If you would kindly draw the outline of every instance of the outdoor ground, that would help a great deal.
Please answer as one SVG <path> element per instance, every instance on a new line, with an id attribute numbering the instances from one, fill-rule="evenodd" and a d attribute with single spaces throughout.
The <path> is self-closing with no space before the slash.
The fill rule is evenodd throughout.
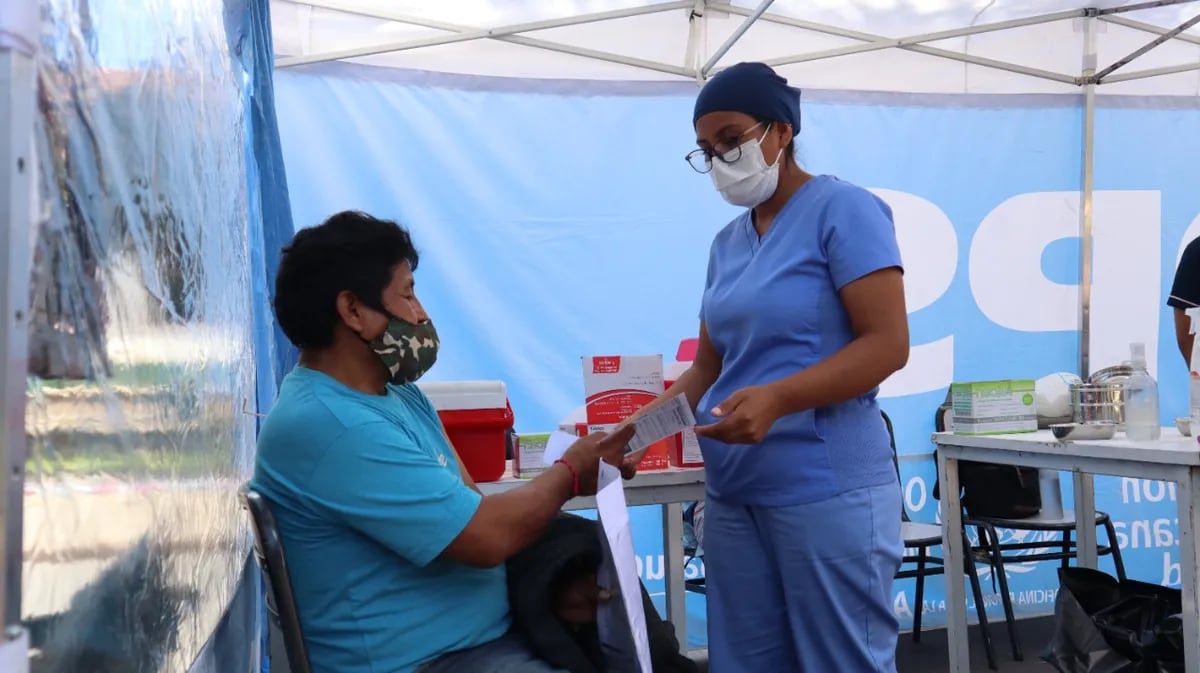
<path id="1" fill-rule="evenodd" d="M 1053 673 L 1054 668 L 1039 659 L 1042 650 L 1052 636 L 1053 617 L 1043 617 L 1018 621 L 1017 627 L 1018 635 L 1024 651 L 1024 661 L 1018 662 L 1013 661 L 1005 626 L 1002 621 L 990 625 L 999 673 Z M 940 629 L 923 632 L 920 644 L 912 643 L 911 634 L 902 634 L 897 649 L 897 673 L 940 673 L 948 671 L 948 651 L 945 631 Z M 981 640 L 976 626 L 971 626 L 970 633 L 971 671 L 988 672 Z"/>

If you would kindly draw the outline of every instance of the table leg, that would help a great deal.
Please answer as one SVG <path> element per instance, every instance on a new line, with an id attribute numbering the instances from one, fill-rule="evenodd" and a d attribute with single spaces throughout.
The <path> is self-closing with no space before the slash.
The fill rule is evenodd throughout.
<path id="1" fill-rule="evenodd" d="M 1093 478 L 1092 474 L 1075 471 L 1073 475 L 1076 524 L 1076 533 L 1077 566 L 1094 569 L 1098 569 L 1095 509 L 1095 502 Z"/>
<path id="2" fill-rule="evenodd" d="M 682 505 L 678 503 L 669 503 L 662 506 L 663 520 L 665 580 L 667 614 L 665 618 L 673 624 L 683 651 L 687 651 L 687 633 L 685 575 L 682 529 Z"/>
<path id="3" fill-rule="evenodd" d="M 1200 527 L 1200 469 L 1191 468 L 1185 481 L 1181 482 L 1177 500 L 1179 521 L 1180 576 L 1182 587 L 1182 624 L 1184 635 L 1185 670 L 1196 670 L 1200 663 L 1200 619 L 1198 615 L 1198 599 L 1200 595 L 1200 575 L 1197 571 L 1197 564 L 1200 557 L 1200 540 L 1195 536 Z"/>
<path id="4" fill-rule="evenodd" d="M 949 651 L 949 673 L 970 673 L 966 600 L 963 572 L 965 567 L 963 537 L 962 515 L 959 488 L 958 460 L 946 458 L 944 452 L 938 451 L 938 472 L 940 479 L 940 510 L 942 521 L 943 549 L 945 556 L 945 574 L 944 572 L 948 647 Z"/>

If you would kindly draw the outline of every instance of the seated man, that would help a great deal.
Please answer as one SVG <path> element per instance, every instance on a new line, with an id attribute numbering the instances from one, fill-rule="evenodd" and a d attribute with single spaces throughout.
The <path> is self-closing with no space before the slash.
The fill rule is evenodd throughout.
<path id="1" fill-rule="evenodd" d="M 437 333 L 413 290 L 418 257 L 408 232 L 395 223 L 345 211 L 316 227 L 300 231 L 284 251 L 276 282 L 275 313 L 283 332 L 300 350 L 299 365 L 284 378 L 276 404 L 261 427 L 253 486 L 270 501 L 282 539 L 313 670 L 319 673 L 391 673 L 468 670 L 474 673 L 546 673 L 553 670 L 533 656 L 521 640 L 511 634 L 504 561 L 532 543 L 573 495 L 594 493 L 600 459 L 618 464 L 634 428 L 579 439 L 559 462 L 528 483 L 501 494 L 482 497 L 447 438 L 435 410 L 413 383 L 433 365 L 439 346 Z"/>

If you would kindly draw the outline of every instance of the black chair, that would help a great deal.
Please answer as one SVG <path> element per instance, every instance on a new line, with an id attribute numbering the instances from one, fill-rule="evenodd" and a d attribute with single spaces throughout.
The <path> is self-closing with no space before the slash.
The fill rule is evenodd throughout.
<path id="1" fill-rule="evenodd" d="M 706 595 L 706 578 L 703 576 L 691 579 L 685 579 L 685 591 L 702 595 Z M 701 551 L 697 546 L 685 544 L 684 549 L 685 558 L 684 563 L 685 569 L 698 555 Z M 683 516 L 685 524 L 694 525 L 694 514 L 698 503 L 693 503 L 690 506 L 684 509 Z"/>
<path id="2" fill-rule="evenodd" d="M 1023 661 L 1023 654 L 1016 631 L 1016 622 L 1004 567 L 1005 563 L 1022 563 L 1059 560 L 1063 568 L 1069 567 L 1071 560 L 1077 558 L 1077 543 L 1071 539 L 1076 527 L 1073 511 L 1064 510 L 1062 516 L 1052 517 L 1039 515 L 1028 519 L 1010 519 L 963 516 L 963 527 L 974 526 L 978 534 L 979 544 L 973 551 L 985 554 L 992 568 L 994 581 L 998 583 L 1014 660 Z M 1114 527 L 1109 514 L 1098 510 L 1095 514 L 1096 525 L 1105 529 L 1108 545 L 1097 544 L 1097 556 L 1112 555 L 1118 579 L 1124 582 L 1126 574 Z M 1061 536 L 1059 540 L 1001 543 L 997 528 L 1028 532 L 1057 532 Z"/>
<path id="3" fill-rule="evenodd" d="M 911 522 L 901 495 L 901 532 L 906 552 L 902 559 L 901 569 L 895 574 L 895 579 L 915 579 L 914 613 L 912 639 L 914 643 L 920 643 L 925 578 L 944 575 L 945 567 L 943 558 L 930 555 L 929 549 L 942 545 L 942 527 L 938 525 Z M 979 626 L 988 665 L 991 670 L 997 670 L 993 647 L 988 628 L 988 621 L 979 578 L 976 563 L 989 564 L 988 556 L 974 552 L 964 532 L 962 544 L 964 550 L 972 550 L 965 558 L 964 572 L 968 578 L 975 602 Z M 899 480 L 900 476 L 894 431 L 892 423 L 886 412 L 881 412 L 890 437 L 894 469 Z M 909 554 L 907 550 L 914 550 L 916 554 Z M 915 568 L 904 568 L 915 563 Z"/>
<path id="4" fill-rule="evenodd" d="M 267 500 L 246 484 L 239 491 L 239 498 L 244 508 L 249 512 L 256 556 L 268 590 L 268 609 L 282 632 L 289 666 L 292 673 L 311 673 L 310 664 L 284 553 L 274 518 Z"/>

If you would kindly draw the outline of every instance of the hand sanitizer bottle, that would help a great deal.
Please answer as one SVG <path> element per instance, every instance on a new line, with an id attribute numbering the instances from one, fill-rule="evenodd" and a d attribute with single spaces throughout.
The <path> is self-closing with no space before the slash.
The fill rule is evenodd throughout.
<path id="1" fill-rule="evenodd" d="M 1126 438 L 1133 441 L 1150 441 L 1159 439 L 1161 435 L 1161 426 L 1159 416 L 1159 405 L 1157 384 L 1147 371 L 1144 343 L 1132 343 L 1131 348 L 1131 364 L 1133 371 L 1124 384 L 1123 399 Z"/>

